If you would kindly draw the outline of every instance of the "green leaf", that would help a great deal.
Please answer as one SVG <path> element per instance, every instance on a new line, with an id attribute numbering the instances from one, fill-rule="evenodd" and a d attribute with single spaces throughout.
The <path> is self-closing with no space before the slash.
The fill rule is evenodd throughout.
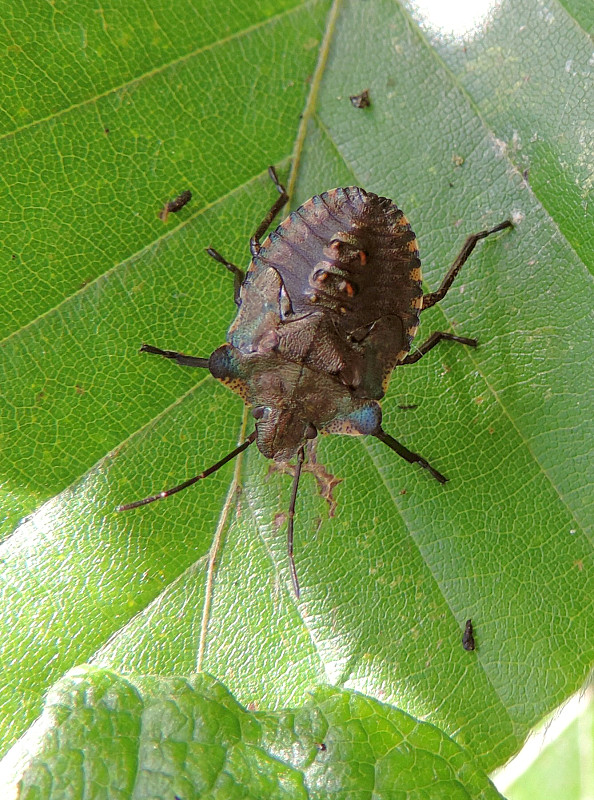
<path id="1" fill-rule="evenodd" d="M 510 800 L 531 800 L 537 797 L 562 797 L 566 800 L 580 800 L 594 791 L 594 693 L 589 685 L 585 690 L 577 694 L 551 715 L 547 715 L 533 731 L 520 752 L 493 776 L 493 780 L 498 789 Z"/>
<path id="2" fill-rule="evenodd" d="M 580 686 L 592 665 L 592 499 L 589 443 L 593 397 L 584 368 L 592 352 L 591 241 L 592 92 L 589 35 L 557 0 L 550 14 L 535 0 L 513 0 L 496 8 L 475 30 L 455 36 L 437 31 L 430 16 L 394 0 L 285 2 L 244 0 L 227 15 L 213 2 L 195 7 L 181 0 L 173 8 L 127 2 L 126 9 L 99 13 L 87 4 L 32 4 L 28 18 L 5 33 L 2 215 L 5 276 L 2 286 L 2 515 L 3 521 L 1 742 L 9 747 L 40 712 L 43 693 L 72 666 L 87 660 L 112 669 L 181 677 L 203 668 L 224 681 L 240 702 L 268 709 L 302 705 L 320 682 L 357 689 L 438 725 L 490 769 L 510 757 L 534 723 Z M 176 484 L 220 459 L 248 432 L 240 400 L 207 375 L 136 352 L 142 341 L 203 356 L 222 343 L 234 313 L 232 276 L 203 253 L 208 245 L 245 266 L 248 240 L 276 195 L 265 173 L 272 162 L 286 181 L 293 156 L 293 203 L 333 186 L 355 184 L 392 198 L 403 208 L 419 238 L 427 287 L 436 288 L 467 234 L 512 216 L 517 227 L 480 244 L 442 305 L 424 314 L 418 342 L 438 328 L 480 338 L 476 351 L 445 342 L 412 367 L 396 371 L 384 404 L 384 427 L 449 476 L 443 487 L 375 441 L 326 436 L 316 459 L 336 480 L 336 510 L 319 494 L 313 474 L 305 474 L 297 503 L 296 558 L 303 594 L 296 603 L 288 576 L 284 527 L 291 484 L 254 449 L 204 482 L 164 502 L 119 515 L 113 508 Z M 192 203 L 164 223 L 157 216 L 166 201 L 190 187 Z M 460 638 L 466 618 L 474 622 L 477 650 L 463 651 Z M 356 110 L 348 97 L 369 87 L 372 105 Z"/>
<path id="3" fill-rule="evenodd" d="M 468 753 L 431 725 L 357 693 L 319 688 L 303 708 L 274 713 L 248 712 L 237 703 L 222 684 L 205 675 L 188 678 L 122 677 L 106 670 L 78 669 L 58 683 L 49 695 L 43 714 L 27 735 L 30 743 L 28 758 L 5 771 L 6 787 L 18 785 L 21 800 L 96 797 L 170 797 L 189 798 L 320 799 L 335 795 L 366 798 L 447 798 L 457 800 L 500 797 L 484 773 L 477 769 Z"/>

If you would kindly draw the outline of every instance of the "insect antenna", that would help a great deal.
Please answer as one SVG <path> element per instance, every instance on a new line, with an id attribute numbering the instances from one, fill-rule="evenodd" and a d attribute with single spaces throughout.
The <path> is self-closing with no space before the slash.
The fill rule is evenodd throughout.
<path id="1" fill-rule="evenodd" d="M 300 588 L 297 576 L 296 568 L 294 559 L 293 546 L 294 519 L 296 499 L 300 477 L 304 460 L 304 446 L 299 449 L 297 456 L 297 463 L 293 480 L 291 496 L 288 513 L 287 540 L 287 546 L 290 569 L 293 586 L 297 598 L 300 598 Z"/>
<path id="2" fill-rule="evenodd" d="M 152 496 L 127 504 L 118 506 L 115 510 L 118 512 L 133 509 L 151 503 L 155 501 L 164 499 L 190 486 L 215 472 L 246 449 L 256 439 L 256 430 L 248 438 L 225 457 L 198 475 L 191 478 L 176 486 Z"/>
<path id="3" fill-rule="evenodd" d="M 162 356 L 169 359 L 173 359 L 181 365 L 186 366 L 204 368 L 209 369 L 209 358 L 190 356 L 176 351 L 166 350 L 144 343 L 140 347 L 139 352 L 145 352 Z"/>
<path id="4" fill-rule="evenodd" d="M 420 455 L 409 450 L 399 442 L 380 428 L 379 431 L 373 434 L 377 438 L 384 443 L 400 456 L 410 463 L 417 463 L 423 468 L 428 470 L 433 477 L 441 483 L 445 483 L 448 479 L 436 470 Z"/>

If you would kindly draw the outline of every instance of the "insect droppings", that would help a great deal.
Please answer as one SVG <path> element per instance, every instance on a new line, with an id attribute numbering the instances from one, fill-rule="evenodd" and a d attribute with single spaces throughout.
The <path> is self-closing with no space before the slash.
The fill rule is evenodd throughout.
<path id="1" fill-rule="evenodd" d="M 468 619 L 465 624 L 465 628 L 462 639 L 462 643 L 464 650 L 471 651 L 475 649 L 475 642 L 473 633 L 473 629 L 472 620 Z"/>
<path id="2" fill-rule="evenodd" d="M 170 213 L 177 213 L 191 200 L 192 194 L 190 190 L 185 190 L 171 201 L 167 202 L 159 214 L 160 219 L 164 222 L 166 221 Z"/>
<path id="3" fill-rule="evenodd" d="M 356 108 L 361 109 L 368 108 L 371 104 L 369 89 L 367 89 L 357 95 L 354 95 L 349 98 L 352 105 Z"/>

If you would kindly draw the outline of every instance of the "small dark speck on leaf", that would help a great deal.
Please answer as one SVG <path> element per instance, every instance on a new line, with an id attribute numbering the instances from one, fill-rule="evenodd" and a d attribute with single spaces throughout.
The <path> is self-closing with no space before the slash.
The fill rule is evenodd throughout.
<path id="1" fill-rule="evenodd" d="M 165 205 L 159 214 L 160 219 L 164 222 L 166 221 L 170 213 L 177 213 L 191 200 L 192 194 L 190 190 L 186 190 L 167 203 Z"/>
<path id="2" fill-rule="evenodd" d="M 357 95 L 350 96 L 350 100 L 352 105 L 356 108 L 361 109 L 369 107 L 371 103 L 369 93 L 369 89 L 364 90 L 364 91 Z"/>
<path id="3" fill-rule="evenodd" d="M 464 650 L 471 651 L 475 649 L 475 642 L 473 634 L 473 629 L 472 620 L 468 619 L 465 624 L 465 628 L 462 639 L 462 643 Z"/>

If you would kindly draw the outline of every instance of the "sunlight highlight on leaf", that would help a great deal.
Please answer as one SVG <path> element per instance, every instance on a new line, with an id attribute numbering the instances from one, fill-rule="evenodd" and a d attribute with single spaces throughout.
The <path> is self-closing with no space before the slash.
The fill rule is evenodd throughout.
<path id="1" fill-rule="evenodd" d="M 470 35 L 478 35 L 495 8 L 501 5 L 502 0 L 449 0 L 445 2 L 441 0 L 412 0 L 411 7 L 426 26 L 436 32 L 445 36 L 458 37 Z"/>

